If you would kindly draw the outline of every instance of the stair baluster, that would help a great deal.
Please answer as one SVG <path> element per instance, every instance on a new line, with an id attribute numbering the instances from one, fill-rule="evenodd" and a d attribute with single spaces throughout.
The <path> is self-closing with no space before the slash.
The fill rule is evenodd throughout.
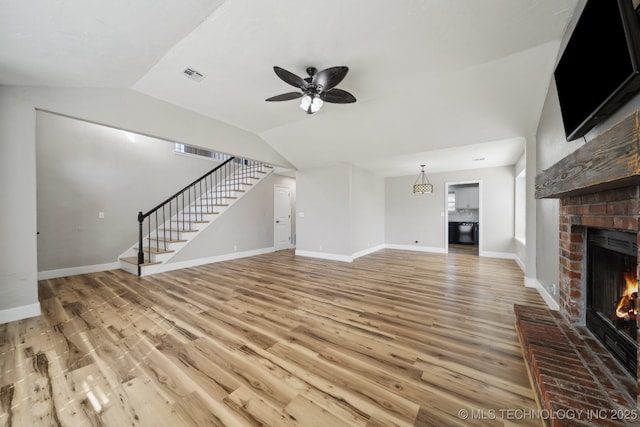
<path id="1" fill-rule="evenodd" d="M 138 250 L 137 255 L 138 275 L 141 275 L 142 267 L 145 263 L 150 262 L 152 253 L 159 254 L 170 249 L 168 244 L 182 239 L 181 233 L 196 231 L 194 224 L 206 221 L 206 215 L 214 213 L 216 207 L 223 205 L 226 199 L 232 198 L 234 192 L 242 191 L 242 185 L 248 183 L 255 173 L 264 163 L 242 158 L 231 157 L 213 169 L 180 190 L 146 213 L 138 212 Z M 148 241 L 148 246 L 144 246 L 145 234 Z"/>

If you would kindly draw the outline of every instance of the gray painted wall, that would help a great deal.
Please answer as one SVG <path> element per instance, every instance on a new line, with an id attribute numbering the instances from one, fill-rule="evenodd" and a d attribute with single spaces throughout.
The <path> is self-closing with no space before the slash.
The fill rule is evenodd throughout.
<path id="1" fill-rule="evenodd" d="M 434 191 L 430 194 L 413 194 L 412 189 L 416 175 L 385 178 L 385 239 L 387 244 L 398 245 L 413 245 L 419 248 L 445 249 L 445 217 L 440 215 L 446 210 L 446 191 L 445 180 L 443 176 L 430 174 L 427 172 L 430 183 L 434 185 Z"/>
<path id="2" fill-rule="evenodd" d="M 340 164 L 329 167 L 301 170 L 297 172 L 297 241 L 296 250 L 304 252 L 325 253 L 329 256 L 335 256 L 349 259 L 360 252 L 366 251 L 384 244 L 384 179 L 369 172 L 348 164 Z"/>
<path id="3" fill-rule="evenodd" d="M 37 276 L 36 137 L 36 110 L 39 109 L 142 134 L 190 144 L 272 163 L 279 166 L 291 167 L 290 163 L 256 135 L 204 116 L 127 89 L 47 88 L 0 86 L 0 166 L 3 178 L 0 182 L 0 195 L 3 201 L 2 206 L 1 245 L 3 257 L 0 263 L 0 323 L 40 314 L 37 292 Z"/>
<path id="4" fill-rule="evenodd" d="M 186 185 L 221 163 L 197 157 L 176 154 L 173 143 L 145 136 L 131 134 L 133 141 L 122 131 L 104 126 L 43 112 L 38 112 L 36 129 L 38 244 L 38 271 L 44 271 L 117 262 L 118 256 L 137 241 L 137 212 L 146 212 Z M 98 212 L 104 212 L 104 219 L 99 219 Z"/>
<path id="5" fill-rule="evenodd" d="M 369 250 L 385 243 L 384 226 L 384 205 L 385 201 L 384 188 L 384 179 L 370 172 L 360 169 L 356 167 L 352 167 L 352 181 L 351 192 L 352 214 L 352 253 L 356 253 Z"/>
<path id="6" fill-rule="evenodd" d="M 339 164 L 331 167 L 300 170 L 296 174 L 297 190 L 297 238 L 296 247 L 297 251 L 322 252 L 335 255 L 349 256 L 353 254 L 351 242 L 351 165 L 345 164 Z"/>
<path id="7" fill-rule="evenodd" d="M 0 263 L 0 323 L 40 314 L 37 289 L 36 202 L 36 190 L 35 113 L 32 104 L 15 94 L 5 90 L 0 85 L 0 219 L 1 250 Z"/>
<path id="8" fill-rule="evenodd" d="M 433 174 L 427 173 L 429 180 L 434 186 L 434 192 L 430 194 L 413 194 L 412 187 L 416 176 L 391 177 L 386 179 L 385 199 L 385 236 L 387 244 L 398 245 L 412 245 L 421 250 L 445 251 L 447 245 L 445 239 L 447 226 L 445 222 L 446 202 L 446 184 L 474 181 L 480 181 L 480 205 L 481 209 L 480 234 L 480 250 L 482 255 L 513 255 L 515 251 L 513 235 L 514 219 L 514 168 L 512 166 Z"/>
<path id="9" fill-rule="evenodd" d="M 202 232 L 174 257 L 167 264 L 189 261 L 229 254 L 236 252 L 247 252 L 264 249 L 272 249 L 274 245 L 274 184 L 288 186 L 292 191 L 292 204 L 295 203 L 295 189 L 296 183 L 294 179 L 278 175 L 272 173 L 262 180 L 232 206 L 229 211 L 224 214 Z"/>
<path id="10" fill-rule="evenodd" d="M 640 94 L 637 95 L 605 121 L 594 128 L 583 139 L 567 142 L 564 132 L 555 82 L 552 77 L 537 132 L 536 157 L 537 161 L 536 174 L 552 165 L 577 149 L 633 112 L 637 111 L 640 107 Z M 536 278 L 540 285 L 558 302 L 559 295 L 557 291 L 559 279 L 559 201 L 555 199 L 543 199 L 535 201 L 537 230 L 535 234 L 537 247 L 536 254 Z M 580 0 L 575 13 L 563 40 L 560 55 L 570 35 L 581 10 L 587 0 Z"/>

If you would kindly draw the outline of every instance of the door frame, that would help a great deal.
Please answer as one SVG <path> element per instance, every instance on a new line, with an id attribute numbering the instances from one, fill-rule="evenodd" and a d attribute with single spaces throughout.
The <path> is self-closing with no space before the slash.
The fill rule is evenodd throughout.
<path id="1" fill-rule="evenodd" d="M 483 191 L 482 180 L 467 180 L 465 181 L 450 181 L 445 182 L 444 206 L 445 220 L 444 234 L 445 238 L 445 253 L 449 253 L 449 214 L 447 201 L 450 186 L 466 184 L 478 184 L 479 210 L 478 221 L 480 225 L 478 237 L 479 241 L 478 250 L 478 256 L 481 256 L 484 240 L 483 236 L 485 227 L 484 228 L 483 213 Z"/>

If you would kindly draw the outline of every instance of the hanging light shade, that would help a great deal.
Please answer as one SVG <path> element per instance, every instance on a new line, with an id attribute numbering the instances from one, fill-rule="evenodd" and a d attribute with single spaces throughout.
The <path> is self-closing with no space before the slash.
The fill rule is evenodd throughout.
<path id="1" fill-rule="evenodd" d="M 413 193 L 418 194 L 424 194 L 433 192 L 433 185 L 431 184 L 426 176 L 424 169 L 425 165 L 420 165 L 422 169 L 415 182 L 413 186 Z"/>

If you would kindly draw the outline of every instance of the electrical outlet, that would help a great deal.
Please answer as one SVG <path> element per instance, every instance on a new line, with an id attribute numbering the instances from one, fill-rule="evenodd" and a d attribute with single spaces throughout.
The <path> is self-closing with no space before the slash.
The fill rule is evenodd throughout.
<path id="1" fill-rule="evenodd" d="M 100 219 L 104 219 L 105 217 L 105 213 L 101 211 L 98 214 L 98 218 Z"/>

